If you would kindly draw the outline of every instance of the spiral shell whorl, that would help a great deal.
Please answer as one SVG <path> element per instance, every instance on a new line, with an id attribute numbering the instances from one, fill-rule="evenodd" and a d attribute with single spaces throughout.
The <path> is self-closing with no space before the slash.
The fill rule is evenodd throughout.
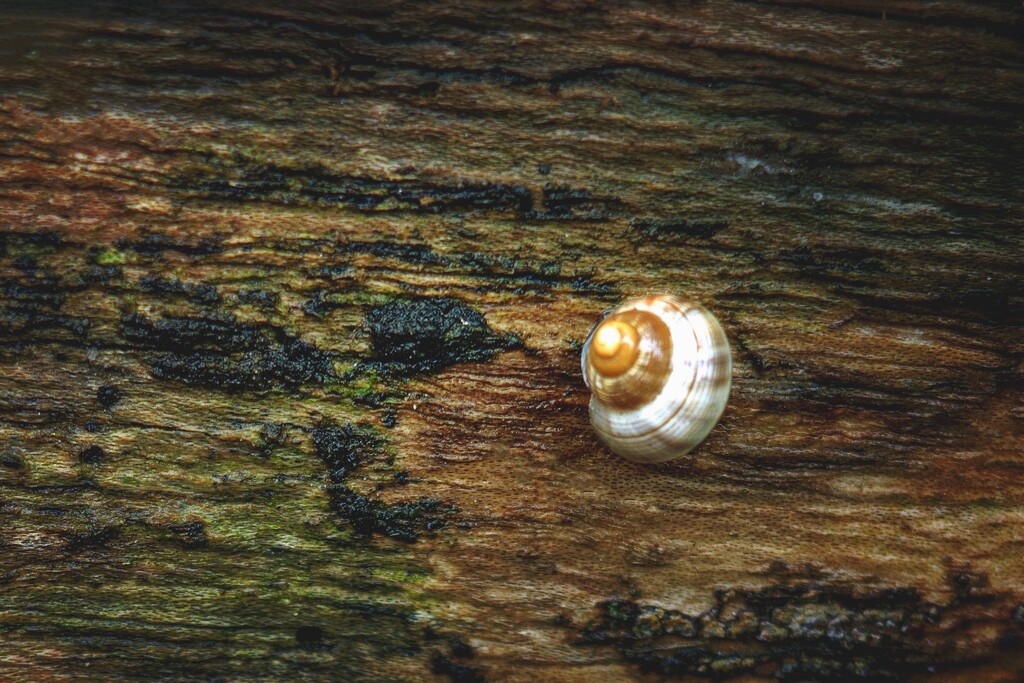
<path id="1" fill-rule="evenodd" d="M 701 442 L 713 428 L 724 410 L 731 384 L 731 353 L 724 330 L 712 314 L 700 306 L 669 296 L 654 296 L 628 301 L 617 308 L 597 326 L 585 345 L 582 360 L 586 379 L 593 392 L 590 404 L 591 421 L 600 438 L 616 453 L 630 460 L 645 462 L 659 462 L 684 455 Z M 634 362 L 625 369 L 611 376 L 604 372 L 599 346 L 617 335 L 609 333 L 606 340 L 599 337 L 607 326 L 633 325 L 638 341 Z"/>
<path id="2" fill-rule="evenodd" d="M 672 345 L 671 334 L 667 326 L 658 316 L 646 311 L 634 309 L 613 314 L 600 323 L 591 336 L 585 363 L 588 384 L 602 403 L 620 408 L 634 408 L 651 400 L 660 392 L 668 376 Z"/>

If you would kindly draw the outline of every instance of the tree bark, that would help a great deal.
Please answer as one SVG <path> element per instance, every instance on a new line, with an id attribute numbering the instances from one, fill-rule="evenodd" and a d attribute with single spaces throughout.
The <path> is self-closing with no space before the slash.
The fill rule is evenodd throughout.
<path id="1" fill-rule="evenodd" d="M 0 677 L 4 680 L 344 680 L 569 681 L 682 679 L 1015 681 L 1024 676 L 1024 372 L 1022 266 L 1024 50 L 1019 2 L 877 0 L 630 2 L 168 2 L 145 8 L 99 0 L 73 6 L 5 3 L 0 12 L 0 514 Z M 670 291 L 703 304 L 721 318 L 734 346 L 734 387 L 723 421 L 691 456 L 659 466 L 629 464 L 604 450 L 589 427 L 579 348 L 601 311 L 627 296 Z"/>

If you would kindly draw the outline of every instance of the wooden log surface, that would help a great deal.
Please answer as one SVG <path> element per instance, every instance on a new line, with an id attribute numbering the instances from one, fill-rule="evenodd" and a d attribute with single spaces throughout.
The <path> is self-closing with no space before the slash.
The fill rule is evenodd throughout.
<path id="1" fill-rule="evenodd" d="M 1024 439 L 1022 435 L 1024 56 L 1021 3 L 1007 0 L 815 0 L 651 2 L 117 2 L 0 3 L 0 680 L 9 681 L 131 680 L 288 681 L 914 680 L 1015 681 L 1024 678 Z M 734 345 L 734 390 L 721 424 L 691 456 L 659 466 L 629 464 L 605 451 L 589 428 L 579 349 L 600 311 L 629 295 L 664 291 L 695 299 L 719 315 Z"/>

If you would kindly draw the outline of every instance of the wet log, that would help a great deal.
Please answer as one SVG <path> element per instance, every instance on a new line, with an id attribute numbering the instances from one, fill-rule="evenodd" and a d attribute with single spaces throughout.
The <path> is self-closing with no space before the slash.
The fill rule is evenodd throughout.
<path id="1" fill-rule="evenodd" d="M 1024 59 L 1019 1 L 819 0 L 653 2 L 95 2 L 3 4 L 0 57 L 0 677 L 4 680 L 308 680 L 569 681 L 682 679 L 1015 681 L 1024 676 L 1024 373 L 1022 264 Z M 660 466 L 630 464 L 606 452 L 589 428 L 579 347 L 600 312 L 627 296 L 665 290 L 702 302 L 722 319 L 734 346 L 735 385 L 722 423 L 692 455 Z"/>

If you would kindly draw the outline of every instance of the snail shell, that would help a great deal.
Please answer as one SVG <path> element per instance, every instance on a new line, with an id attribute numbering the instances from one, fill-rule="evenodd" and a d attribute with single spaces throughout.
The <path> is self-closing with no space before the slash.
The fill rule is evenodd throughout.
<path id="1" fill-rule="evenodd" d="M 730 347 L 724 330 L 716 318 L 701 306 L 667 295 L 658 295 L 629 300 L 612 310 L 594 327 L 583 347 L 582 367 L 585 380 L 592 393 L 589 408 L 590 420 L 601 440 L 616 454 L 635 462 L 660 462 L 685 455 L 706 438 L 721 416 L 730 392 L 732 367 Z"/>

